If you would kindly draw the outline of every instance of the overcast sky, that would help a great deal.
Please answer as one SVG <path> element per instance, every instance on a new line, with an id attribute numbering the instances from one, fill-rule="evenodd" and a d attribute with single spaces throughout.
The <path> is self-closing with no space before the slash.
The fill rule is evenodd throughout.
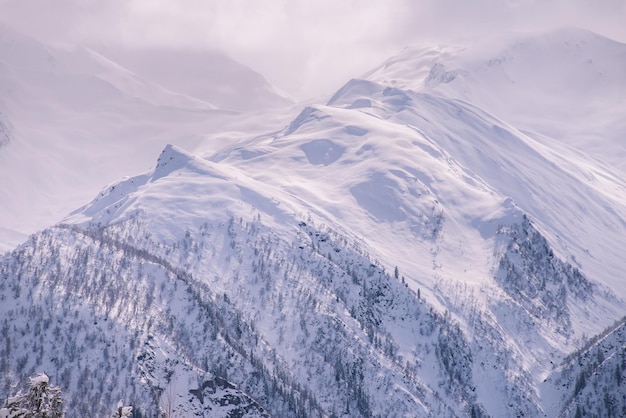
<path id="1" fill-rule="evenodd" d="M 297 98 L 328 94 L 352 77 L 358 76 L 398 52 L 407 45 L 485 35 L 497 36 L 503 32 L 541 30 L 568 25 L 582 27 L 626 43 L 626 0 L 57 0 L 0 0 L 0 19 L 24 32 L 45 40 L 77 43 L 137 46 L 161 44 L 190 48 L 219 48 L 235 59 L 259 71 L 273 83 Z"/>

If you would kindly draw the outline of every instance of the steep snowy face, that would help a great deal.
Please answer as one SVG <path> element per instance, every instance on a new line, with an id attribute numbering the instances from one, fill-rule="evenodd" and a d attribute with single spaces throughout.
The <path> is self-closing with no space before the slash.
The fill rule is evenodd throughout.
<path id="1" fill-rule="evenodd" d="M 468 45 L 429 47 L 407 49 L 402 54 L 389 60 L 377 69 L 365 75 L 368 80 L 405 89 L 445 96 L 469 102 L 508 122 L 532 136 L 544 135 L 567 145 L 579 148 L 621 169 L 625 169 L 626 145 L 622 139 L 626 133 L 626 125 L 622 116 L 626 110 L 626 45 L 602 37 L 596 34 L 574 28 L 566 28 L 538 35 L 517 36 L 505 41 L 483 41 Z"/>
<path id="2" fill-rule="evenodd" d="M 328 105 L 305 108 L 282 133 L 247 140 L 209 155 L 210 160 L 235 165 L 267 184 L 275 185 L 306 202 L 308 206 L 334 223 L 345 224 L 358 236 L 367 237 L 381 250 L 381 257 L 403 266 L 415 259 L 405 248 L 393 244 L 402 239 L 420 247 L 424 243 L 413 238 L 417 235 L 424 238 L 440 217 L 449 228 L 459 227 L 443 236 L 466 236 L 467 243 L 482 242 L 502 223 L 517 216 L 506 208 L 515 206 L 532 217 L 560 256 L 576 265 L 592 277 L 625 296 L 619 277 L 624 264 L 619 249 L 612 243 L 621 242 L 626 231 L 626 184 L 615 170 L 586 157 L 584 153 L 531 138 L 504 121 L 497 119 L 469 104 L 439 96 L 384 86 L 369 81 L 353 80 L 337 92 Z M 466 260 L 455 255 L 444 266 L 455 266 L 457 270 L 451 277 L 469 269 L 480 269 L 490 263 L 471 263 L 470 243 L 466 249 Z M 489 272 L 476 270 L 476 277 L 487 277 Z M 573 219 L 578 227 L 572 228 Z"/>

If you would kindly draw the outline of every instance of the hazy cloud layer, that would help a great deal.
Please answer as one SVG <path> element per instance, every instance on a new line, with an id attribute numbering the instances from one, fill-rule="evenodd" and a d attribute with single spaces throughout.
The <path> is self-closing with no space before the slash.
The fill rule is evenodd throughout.
<path id="1" fill-rule="evenodd" d="M 580 26 L 626 43 L 626 2 L 622 0 L 389 0 L 382 1 L 362 0 L 211 0 L 0 0 L 0 19 L 25 32 L 45 40 L 97 44 L 138 46 L 158 44 L 179 47 L 222 49 L 238 60 L 262 72 L 270 81 L 297 96 L 327 94 L 348 78 L 356 76 L 410 44 L 477 36 L 496 36 L 504 32 L 546 29 L 566 25 Z"/>

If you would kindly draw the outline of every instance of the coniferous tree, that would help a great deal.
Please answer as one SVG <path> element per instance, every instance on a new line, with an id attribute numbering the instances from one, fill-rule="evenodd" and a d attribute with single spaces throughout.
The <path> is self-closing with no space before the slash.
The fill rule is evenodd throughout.
<path id="1" fill-rule="evenodd" d="M 59 387 L 49 385 L 49 378 L 45 373 L 30 378 L 29 387 L 27 393 L 18 392 L 18 394 L 7 399 L 6 408 L 0 409 L 0 417 L 5 418 L 60 418 L 64 416 L 63 409 L 63 402 L 61 396 L 61 391 Z"/>

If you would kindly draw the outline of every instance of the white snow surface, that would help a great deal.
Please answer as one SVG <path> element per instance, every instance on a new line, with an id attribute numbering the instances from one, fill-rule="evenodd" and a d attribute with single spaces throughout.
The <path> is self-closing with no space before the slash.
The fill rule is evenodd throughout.
<path id="1" fill-rule="evenodd" d="M 36 386 L 42 384 L 48 384 L 49 382 L 49 378 L 45 373 L 41 373 L 29 379 L 30 381 L 31 386 Z"/>

